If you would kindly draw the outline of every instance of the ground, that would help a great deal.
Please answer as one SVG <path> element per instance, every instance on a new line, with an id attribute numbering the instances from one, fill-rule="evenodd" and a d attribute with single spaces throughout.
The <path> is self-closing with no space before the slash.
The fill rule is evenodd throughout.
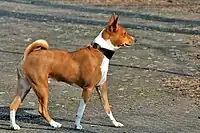
<path id="1" fill-rule="evenodd" d="M 146 2 L 143 0 L 134 0 L 121 2 L 117 0 L 113 3 L 110 1 L 68 1 L 60 0 L 56 1 L 50 0 L 1 0 L 0 3 L 0 68 L 0 133 L 14 132 L 9 127 L 9 117 L 8 106 L 12 100 L 16 90 L 16 67 L 20 60 L 27 45 L 37 39 L 45 39 L 49 42 L 50 48 L 63 49 L 71 51 L 83 47 L 91 42 L 94 38 L 105 26 L 111 14 L 115 13 L 120 15 L 119 21 L 131 34 L 137 38 L 137 44 L 131 47 L 118 50 L 115 54 L 111 61 L 108 76 L 108 95 L 110 103 L 112 106 L 113 113 L 117 120 L 123 123 L 126 126 L 122 128 L 114 128 L 107 117 L 99 100 L 96 92 L 94 92 L 86 108 L 82 123 L 84 130 L 80 131 L 74 130 L 74 120 L 81 93 L 80 89 L 53 80 L 49 85 L 49 111 L 52 117 L 63 125 L 60 129 L 55 130 L 50 127 L 39 114 L 37 110 L 37 100 L 33 90 L 28 94 L 17 114 L 17 123 L 23 128 L 18 132 L 27 132 L 31 133 L 40 132 L 67 132 L 74 133 L 78 132 L 93 133 L 112 133 L 116 132 L 125 133 L 200 133 L 200 119 L 198 99 L 199 95 L 200 79 L 200 67 L 199 63 L 200 59 L 200 31 L 199 0 L 176 0 L 149 0 Z"/>

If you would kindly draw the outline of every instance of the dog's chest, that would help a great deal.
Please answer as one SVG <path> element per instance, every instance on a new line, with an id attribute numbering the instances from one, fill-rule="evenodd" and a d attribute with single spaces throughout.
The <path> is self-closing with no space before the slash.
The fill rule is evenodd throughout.
<path id="1" fill-rule="evenodd" d="M 103 60 L 100 67 L 101 71 L 101 78 L 98 84 L 97 85 L 97 86 L 101 86 L 103 84 L 107 77 L 108 68 L 109 64 L 109 59 L 108 58 L 104 56 Z"/>

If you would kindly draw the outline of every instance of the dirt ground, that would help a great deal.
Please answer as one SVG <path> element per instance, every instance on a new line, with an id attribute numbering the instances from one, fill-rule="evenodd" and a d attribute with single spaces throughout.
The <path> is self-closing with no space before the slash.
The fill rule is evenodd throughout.
<path id="1" fill-rule="evenodd" d="M 39 114 L 37 110 L 38 106 L 35 94 L 31 91 L 27 96 L 17 114 L 17 123 L 21 126 L 21 130 L 15 132 L 27 132 L 31 133 L 40 132 L 44 133 L 55 132 L 61 133 L 63 132 L 74 133 L 78 132 L 93 133 L 163 133 L 200 133 L 200 107 L 199 105 L 200 89 L 200 29 L 199 0 L 147 0 L 133 0 L 121 2 L 117 0 L 113 3 L 110 1 L 92 1 L 40 0 L 0 0 L 0 68 L 0 133 L 7 133 L 13 132 L 9 127 L 9 117 L 8 106 L 12 100 L 16 89 L 16 67 L 22 56 L 27 45 L 37 39 L 45 39 L 49 42 L 50 48 L 63 49 L 71 51 L 82 47 L 90 43 L 94 38 L 105 26 L 111 14 L 115 13 L 120 15 L 119 22 L 138 40 L 137 44 L 129 48 L 123 48 L 117 51 L 111 61 L 108 76 L 108 94 L 113 113 L 117 120 L 123 123 L 126 127 L 120 128 L 113 127 L 106 115 L 95 91 L 91 99 L 86 108 L 82 123 L 84 130 L 80 131 L 76 131 L 73 126 L 77 107 L 81 94 L 81 89 L 58 82 L 52 80 L 49 86 L 49 112 L 54 119 L 62 124 L 62 128 L 54 130 L 50 127 Z"/>

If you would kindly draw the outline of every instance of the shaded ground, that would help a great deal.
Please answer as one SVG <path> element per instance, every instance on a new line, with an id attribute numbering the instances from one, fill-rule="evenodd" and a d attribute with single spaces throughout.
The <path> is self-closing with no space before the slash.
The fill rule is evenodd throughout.
<path id="1" fill-rule="evenodd" d="M 95 133 L 120 132 L 151 133 L 198 133 L 200 129 L 199 109 L 194 98 L 190 98 L 182 95 L 174 88 L 182 88 L 181 83 L 182 78 L 188 84 L 187 89 L 192 89 L 191 84 L 195 82 L 198 88 L 199 68 L 199 53 L 200 18 L 199 14 L 191 12 L 167 12 L 167 10 L 162 11 L 155 8 L 151 9 L 146 6 L 143 8 L 132 5 L 128 6 L 103 6 L 102 3 L 100 7 L 89 3 L 87 5 L 75 4 L 63 1 L 17 0 L 1 0 L 0 3 L 0 55 L 0 66 L 2 69 L 0 71 L 1 78 L 0 79 L 0 133 L 13 132 L 9 130 L 9 118 L 7 106 L 11 101 L 15 91 L 16 83 L 16 66 L 23 54 L 24 50 L 29 43 L 40 38 L 46 39 L 49 43 L 51 48 L 56 48 L 74 50 L 89 44 L 92 40 L 103 28 L 112 13 L 116 13 L 120 15 L 120 24 L 127 28 L 130 33 L 137 37 L 138 43 L 133 47 L 121 49 L 115 54 L 111 62 L 108 77 L 109 99 L 116 119 L 123 123 L 126 127 L 120 129 L 114 128 L 106 117 L 105 113 L 98 99 L 96 92 L 94 92 L 90 102 L 87 106 L 83 120 L 84 131 L 79 132 Z M 17 115 L 17 122 L 22 128 L 20 132 L 78 132 L 73 129 L 73 125 L 77 106 L 80 98 L 80 89 L 66 85 L 67 84 L 52 81 L 50 85 L 49 111 L 55 120 L 62 123 L 63 127 L 57 130 L 53 130 L 39 115 L 37 111 L 37 102 L 35 94 L 32 92 L 27 96 Z"/>

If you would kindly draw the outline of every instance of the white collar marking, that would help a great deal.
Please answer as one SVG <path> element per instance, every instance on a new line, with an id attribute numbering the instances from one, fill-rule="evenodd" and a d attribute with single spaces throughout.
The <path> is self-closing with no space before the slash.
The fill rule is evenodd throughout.
<path id="1" fill-rule="evenodd" d="M 102 38 L 102 34 L 104 30 L 104 28 L 94 40 L 93 42 L 99 44 L 101 48 L 103 48 L 114 51 L 118 49 L 120 48 L 115 46 L 110 42 L 112 41 L 109 40 L 104 40 L 103 36 Z"/>
<path id="2" fill-rule="evenodd" d="M 111 41 L 109 40 L 105 40 L 102 36 L 102 32 L 103 34 L 104 28 L 94 40 L 93 42 L 99 44 L 101 48 L 103 48 L 114 51 L 118 49 L 120 48 L 115 46 L 111 43 Z M 105 81 L 107 79 L 107 75 L 109 64 L 109 60 L 105 55 L 102 61 L 102 63 L 100 67 L 101 71 L 101 78 L 98 83 L 97 86 L 101 86 Z"/>

